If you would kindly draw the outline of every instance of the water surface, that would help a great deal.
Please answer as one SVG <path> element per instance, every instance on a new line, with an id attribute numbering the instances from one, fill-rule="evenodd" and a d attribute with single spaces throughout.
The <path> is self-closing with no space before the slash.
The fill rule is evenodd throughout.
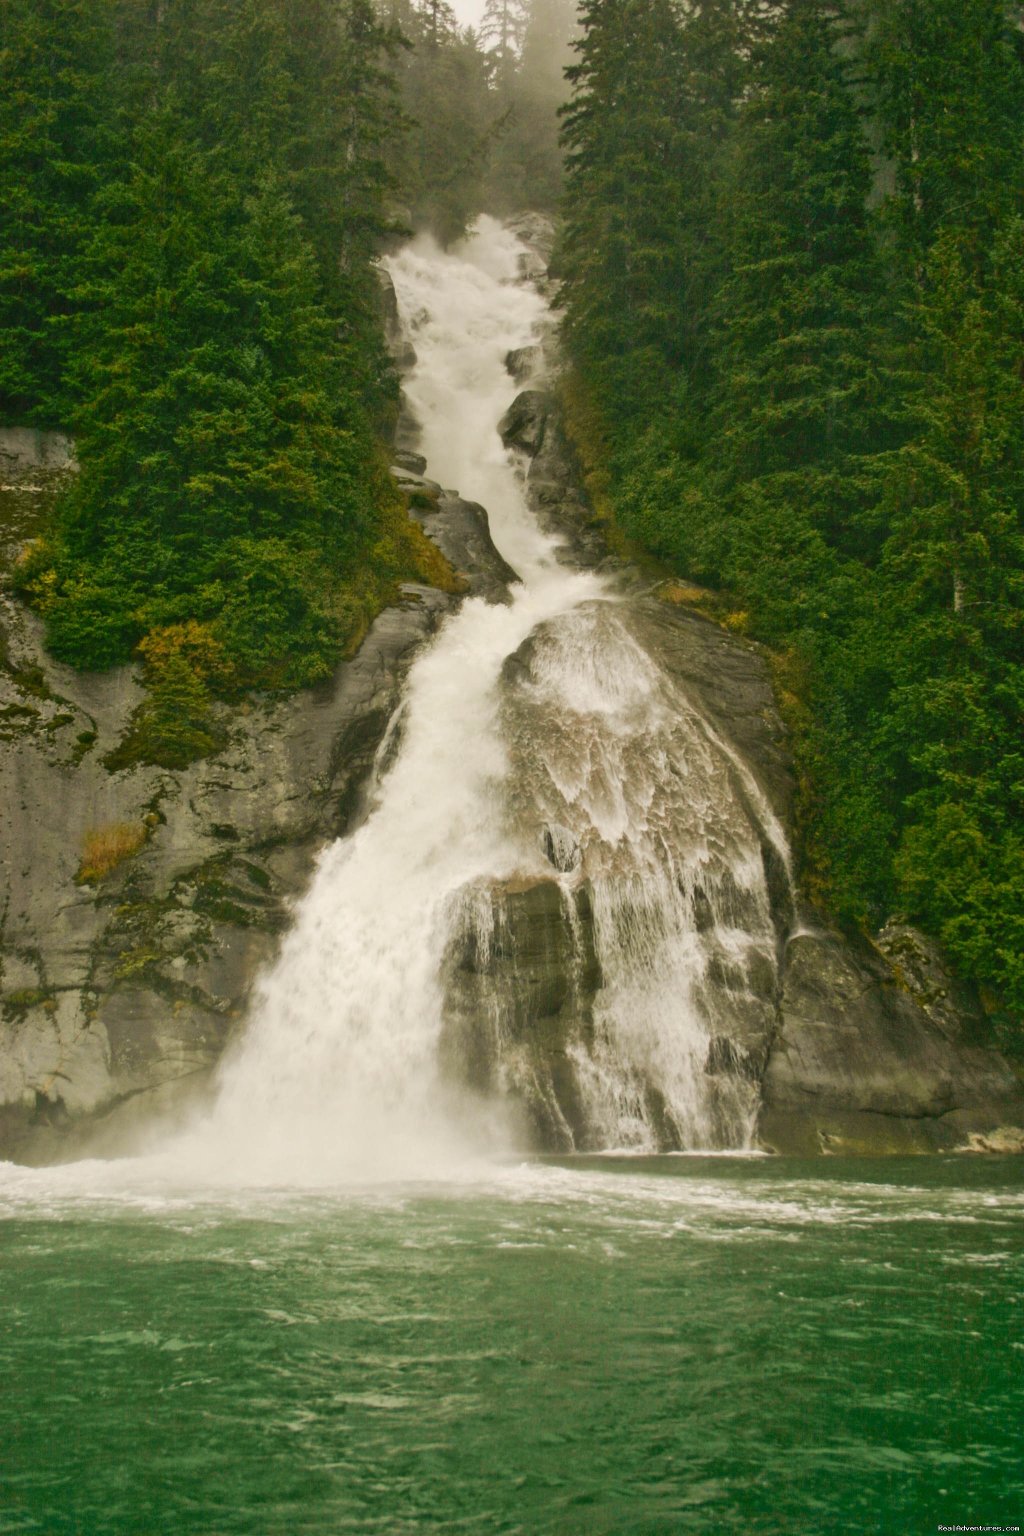
<path id="1" fill-rule="evenodd" d="M 1018 1160 L 799 1163 L 775 1158 L 601 1158 L 509 1166 L 461 1184 L 384 1186 L 342 1191 L 180 1189 L 136 1169 L 3 1171 L 0 1230 L 3 1288 L 0 1531 L 117 1536 L 176 1533 L 540 1533 L 931 1532 L 940 1524 L 1012 1521 L 1024 1510 L 1021 1432 L 1024 1189 Z"/>

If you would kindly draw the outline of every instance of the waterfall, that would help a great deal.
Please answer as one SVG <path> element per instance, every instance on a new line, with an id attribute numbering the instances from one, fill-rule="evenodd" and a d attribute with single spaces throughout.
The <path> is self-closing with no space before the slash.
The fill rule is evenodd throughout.
<path id="1" fill-rule="evenodd" d="M 222 1069 L 218 1102 L 198 1139 L 216 1139 L 220 1161 L 271 1177 L 332 1178 L 447 1166 L 477 1151 L 534 1140 L 550 1146 L 742 1146 L 749 1135 L 756 1098 L 738 1046 L 769 1007 L 776 945 L 764 853 L 782 837 L 753 779 L 646 648 L 638 612 L 606 576 L 571 569 L 529 510 L 521 471 L 495 428 L 516 391 L 503 359 L 535 341 L 548 318 L 544 300 L 519 274 L 523 247 L 495 221 L 483 218 L 472 237 L 447 254 L 422 236 L 388 262 L 418 360 L 405 385 L 432 477 L 487 508 L 496 545 L 521 578 L 506 604 L 467 599 L 410 669 L 395 748 L 372 788 L 368 814 L 355 832 L 325 850 L 275 966 L 262 978 L 246 1030 Z"/>

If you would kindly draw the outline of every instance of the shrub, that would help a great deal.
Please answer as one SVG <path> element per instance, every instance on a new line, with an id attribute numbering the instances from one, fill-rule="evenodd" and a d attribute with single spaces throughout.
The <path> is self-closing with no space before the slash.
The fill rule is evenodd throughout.
<path id="1" fill-rule="evenodd" d="M 83 840 L 81 861 L 77 877 L 79 882 L 97 882 L 104 879 L 125 861 L 137 854 L 147 839 L 146 825 L 131 823 L 115 822 L 102 825 L 87 832 Z"/>

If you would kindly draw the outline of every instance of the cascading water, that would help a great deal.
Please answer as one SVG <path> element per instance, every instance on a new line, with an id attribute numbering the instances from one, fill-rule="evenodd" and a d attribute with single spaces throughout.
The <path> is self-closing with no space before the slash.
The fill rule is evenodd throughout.
<path id="1" fill-rule="evenodd" d="M 547 309 L 534 287 L 517 280 L 522 247 L 512 233 L 487 219 L 454 254 L 419 239 L 388 263 L 419 359 L 405 385 L 432 476 L 487 507 L 496 544 L 521 578 L 507 605 L 467 600 L 418 659 L 409 676 L 397 746 L 358 831 L 326 850 L 277 964 L 263 980 L 248 1029 L 223 1071 L 219 1100 L 201 1139 L 217 1138 L 219 1158 L 253 1173 L 329 1177 L 407 1170 L 524 1134 L 555 1146 L 739 1146 L 747 1141 L 755 1098 L 732 1043 L 750 1035 L 772 993 L 776 940 L 762 855 L 767 841 L 784 852 L 781 834 L 752 778 L 646 650 L 633 609 L 605 577 L 568 568 L 529 510 L 521 474 L 495 428 L 514 392 L 503 359 L 536 338 Z"/>

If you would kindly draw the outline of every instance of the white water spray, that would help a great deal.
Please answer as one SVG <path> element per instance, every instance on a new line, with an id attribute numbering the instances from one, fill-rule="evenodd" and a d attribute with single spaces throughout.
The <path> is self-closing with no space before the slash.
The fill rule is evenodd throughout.
<path id="1" fill-rule="evenodd" d="M 736 762 L 633 636 L 627 613 L 605 578 L 567 569 L 527 508 L 521 476 L 495 428 L 516 390 L 503 365 L 506 354 L 535 340 L 547 311 L 535 289 L 516 281 L 521 245 L 494 221 L 486 219 L 455 254 L 421 238 L 388 263 L 419 359 L 406 385 L 431 476 L 488 508 L 495 543 L 522 578 L 508 605 L 467 600 L 417 660 L 408 678 L 399 746 L 359 830 L 326 850 L 275 967 L 263 978 L 246 1033 L 222 1069 L 220 1096 L 211 1118 L 188 1139 L 197 1157 L 248 1178 L 317 1182 L 445 1170 L 500 1142 L 507 1131 L 495 1103 L 529 1091 L 496 985 L 474 1028 L 491 1033 L 499 1066 L 490 1103 L 458 1092 L 438 1062 L 446 1011 L 443 960 L 468 925 L 486 949 L 502 891 L 559 879 L 573 927 L 573 892 L 588 881 L 601 982 L 588 1033 L 568 1046 L 594 1144 L 656 1146 L 669 1135 L 682 1145 L 743 1144 L 752 1110 L 749 1094 L 711 1105 L 703 1075 L 716 1016 L 750 1006 L 751 962 L 770 964 L 774 940 L 758 838 L 764 835 L 737 799 Z M 580 866 L 558 877 L 543 856 L 540 834 L 546 822 L 566 828 L 580 849 Z M 502 668 L 531 636 L 519 685 L 510 686 Z"/>

